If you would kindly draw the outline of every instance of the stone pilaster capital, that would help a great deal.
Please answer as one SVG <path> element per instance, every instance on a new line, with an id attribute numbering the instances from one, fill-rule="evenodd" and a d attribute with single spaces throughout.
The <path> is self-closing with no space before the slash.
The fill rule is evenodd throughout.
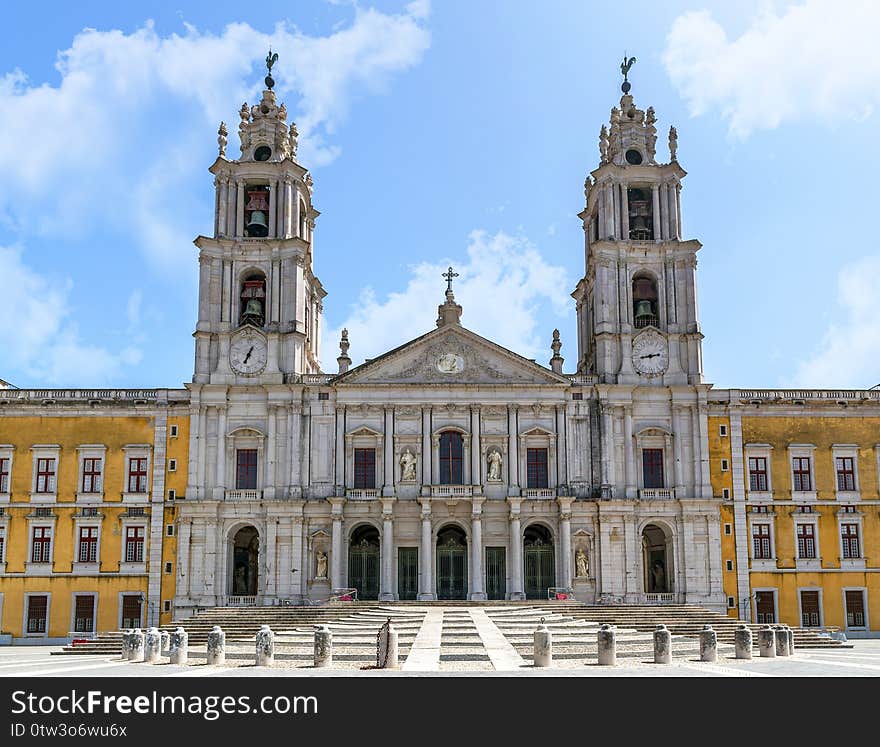
<path id="1" fill-rule="evenodd" d="M 381 499 L 382 505 L 383 520 L 388 521 L 393 520 L 393 509 L 396 499 L 393 497 L 384 497 Z"/>

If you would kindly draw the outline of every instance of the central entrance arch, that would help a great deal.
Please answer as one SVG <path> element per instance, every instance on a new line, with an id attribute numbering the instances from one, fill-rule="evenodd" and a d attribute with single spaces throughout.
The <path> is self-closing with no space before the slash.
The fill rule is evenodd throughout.
<path id="1" fill-rule="evenodd" d="M 464 600 L 467 596 L 467 541 L 465 533 L 457 526 L 450 525 L 443 528 L 438 532 L 437 547 L 437 598 L 441 600 Z"/>
<path id="2" fill-rule="evenodd" d="M 349 585 L 357 589 L 357 599 L 363 599 L 374 600 L 378 599 L 379 589 L 380 547 L 379 533 L 374 527 L 367 525 L 357 528 L 352 534 L 349 549 Z"/>
<path id="3" fill-rule="evenodd" d="M 230 584 L 230 593 L 235 596 L 257 596 L 258 580 L 259 537 L 257 530 L 252 526 L 246 526 L 239 529 L 235 534 L 232 540 L 232 558 Z"/>
<path id="4" fill-rule="evenodd" d="M 665 529 L 658 524 L 650 523 L 645 526 L 642 533 L 644 581 L 646 593 L 673 593 L 671 538 Z"/>
<path id="5" fill-rule="evenodd" d="M 524 591 L 527 599 L 547 599 L 548 588 L 556 586 L 555 567 L 555 554 L 552 536 L 549 530 L 539 525 L 531 525 L 525 530 L 523 542 L 524 582 Z"/>

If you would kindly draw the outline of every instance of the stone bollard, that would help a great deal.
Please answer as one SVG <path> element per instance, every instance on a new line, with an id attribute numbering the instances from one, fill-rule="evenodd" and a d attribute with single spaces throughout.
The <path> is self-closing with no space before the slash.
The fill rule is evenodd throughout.
<path id="1" fill-rule="evenodd" d="M 769 625 L 765 625 L 758 631 L 758 644 L 760 656 L 763 657 L 776 658 L 776 642 L 775 633 Z"/>
<path id="2" fill-rule="evenodd" d="M 395 669 L 399 668 L 399 652 L 398 633 L 394 628 L 389 617 L 386 623 L 380 630 L 377 653 L 377 666 L 380 668 Z"/>
<path id="3" fill-rule="evenodd" d="M 131 651 L 131 637 L 133 631 L 130 629 L 123 632 L 121 638 L 121 660 L 129 660 Z"/>
<path id="4" fill-rule="evenodd" d="M 670 664 L 672 659 L 671 644 L 671 633 L 664 624 L 660 624 L 655 627 L 653 636 L 654 648 L 654 663 L 661 664 Z"/>
<path id="5" fill-rule="evenodd" d="M 545 624 L 545 618 L 542 617 L 538 627 L 534 633 L 533 638 L 533 667 L 548 667 L 552 666 L 552 634 Z"/>
<path id="6" fill-rule="evenodd" d="M 136 662 L 143 662 L 144 660 L 145 635 L 140 629 L 136 629 L 131 633 L 130 642 L 129 661 Z"/>
<path id="7" fill-rule="evenodd" d="M 705 624 L 699 636 L 700 646 L 700 660 L 703 662 L 717 662 L 717 635 L 710 624 Z"/>
<path id="8" fill-rule="evenodd" d="M 783 625 L 786 630 L 788 638 L 788 652 L 791 657 L 795 654 L 794 639 L 794 633 L 792 628 L 787 625 Z"/>
<path id="9" fill-rule="evenodd" d="M 328 667 L 332 665 L 332 633 L 328 625 L 315 625 L 314 648 L 314 667 Z"/>
<path id="10" fill-rule="evenodd" d="M 256 644 L 255 659 L 256 666 L 271 666 L 274 662 L 274 654 L 275 650 L 274 639 L 274 634 L 269 625 L 261 625 L 260 629 L 256 635 L 255 640 Z"/>
<path id="11" fill-rule="evenodd" d="M 156 664 L 161 660 L 161 636 L 157 627 L 150 627 L 147 632 L 145 637 L 144 656 L 144 660 L 148 663 Z"/>
<path id="12" fill-rule="evenodd" d="M 776 652 L 778 656 L 786 657 L 790 655 L 788 644 L 788 633 L 783 625 L 776 625 L 775 628 Z"/>
<path id="13" fill-rule="evenodd" d="M 738 624 L 735 633 L 735 657 L 738 659 L 752 659 L 752 633 L 749 627 L 744 624 Z"/>
<path id="14" fill-rule="evenodd" d="M 616 645 L 615 632 L 611 625 L 607 624 L 602 624 L 597 633 L 598 655 L 598 664 L 604 666 L 614 666 L 616 663 Z"/>
<path id="15" fill-rule="evenodd" d="M 162 630 L 164 631 L 160 631 L 161 641 L 161 645 L 160 649 L 163 655 L 168 655 L 170 644 L 170 634 L 166 631 Z"/>
<path id="16" fill-rule="evenodd" d="M 169 655 L 171 664 L 185 665 L 188 660 L 188 635 L 182 627 L 178 627 L 175 632 L 170 634 L 169 643 Z"/>
<path id="17" fill-rule="evenodd" d="M 225 634 L 219 625 L 214 625 L 207 638 L 207 665 L 225 665 Z"/>

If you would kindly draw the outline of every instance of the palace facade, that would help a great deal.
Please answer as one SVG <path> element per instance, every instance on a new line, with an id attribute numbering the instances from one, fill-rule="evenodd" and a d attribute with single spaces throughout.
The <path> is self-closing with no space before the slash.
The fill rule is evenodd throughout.
<path id="1" fill-rule="evenodd" d="M 214 174 L 215 208 L 211 235 L 199 236 L 199 295 L 193 378 L 183 389 L 109 390 L 0 389 L 0 634 L 16 643 L 59 642 L 105 630 L 162 623 L 212 606 L 298 604 L 356 591 L 360 600 L 544 599 L 561 592 L 594 604 L 691 603 L 749 620 L 819 627 L 838 626 L 851 636 L 880 635 L 880 391 L 718 390 L 703 380 L 696 268 L 700 242 L 682 235 L 681 187 L 686 173 L 677 160 L 677 133 L 670 128 L 668 161 L 659 160 L 655 111 L 638 109 L 627 86 L 599 140 L 600 161 L 585 182 L 584 274 L 572 293 L 577 309 L 577 365 L 565 374 L 558 332 L 552 337 L 549 367 L 540 365 L 470 331 L 454 293 L 454 270 L 443 275 L 436 328 L 354 368 L 344 332 L 335 374 L 319 370 L 324 287 L 314 273 L 316 211 L 311 174 L 297 159 L 297 132 L 275 95 L 270 74 L 260 103 L 239 110 L 240 155 L 227 157 L 227 129 L 221 123 Z"/>

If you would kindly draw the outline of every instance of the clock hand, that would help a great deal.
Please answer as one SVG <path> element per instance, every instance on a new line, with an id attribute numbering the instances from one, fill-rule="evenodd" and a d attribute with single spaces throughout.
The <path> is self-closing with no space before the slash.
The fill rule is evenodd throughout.
<path id="1" fill-rule="evenodd" d="M 655 353 L 651 354 L 641 355 L 640 358 L 644 359 L 646 358 L 650 358 L 657 357 L 661 354 L 657 353 Z"/>
<path id="2" fill-rule="evenodd" d="M 243 360 L 243 363 L 247 363 L 253 351 L 254 347 L 252 344 Z"/>

